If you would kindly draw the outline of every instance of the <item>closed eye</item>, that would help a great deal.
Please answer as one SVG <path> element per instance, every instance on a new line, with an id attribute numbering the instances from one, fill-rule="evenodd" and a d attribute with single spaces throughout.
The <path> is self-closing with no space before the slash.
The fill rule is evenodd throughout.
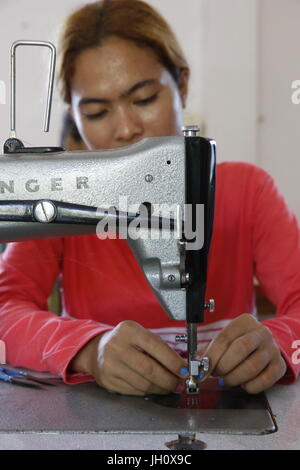
<path id="1" fill-rule="evenodd" d="M 100 112 L 95 114 L 85 114 L 85 117 L 89 120 L 100 119 L 104 117 L 107 113 L 107 110 L 104 110 Z"/>
<path id="2" fill-rule="evenodd" d="M 159 95 L 159 93 L 155 93 L 155 94 L 145 99 L 136 101 L 133 103 L 140 106 L 144 106 L 152 103 L 156 101 Z M 95 114 L 85 114 L 85 117 L 89 120 L 101 119 L 102 118 L 106 115 L 108 111 L 106 110 L 104 110 L 100 112 Z"/>
<path id="3" fill-rule="evenodd" d="M 160 93 L 157 93 L 153 95 L 148 98 L 141 100 L 135 102 L 134 104 L 141 105 L 145 105 L 149 104 L 153 102 L 158 98 L 159 94 Z"/>

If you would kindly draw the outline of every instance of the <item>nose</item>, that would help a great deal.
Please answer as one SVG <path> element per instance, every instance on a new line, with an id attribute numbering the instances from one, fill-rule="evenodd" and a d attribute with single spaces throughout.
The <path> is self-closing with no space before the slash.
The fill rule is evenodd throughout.
<path id="1" fill-rule="evenodd" d="M 116 115 L 115 134 L 115 138 L 116 142 L 120 145 L 125 144 L 127 145 L 135 142 L 141 139 L 143 135 L 144 131 L 143 125 L 141 119 L 131 110 L 127 107 L 120 107 Z"/>

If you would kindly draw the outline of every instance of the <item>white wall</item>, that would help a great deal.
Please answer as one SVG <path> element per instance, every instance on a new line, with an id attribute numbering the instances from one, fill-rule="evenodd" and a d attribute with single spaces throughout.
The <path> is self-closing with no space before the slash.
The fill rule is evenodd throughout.
<path id="1" fill-rule="evenodd" d="M 205 28 L 204 49 L 204 71 L 205 106 L 204 115 L 207 135 L 216 139 L 218 151 L 218 160 L 239 160 L 255 162 L 257 149 L 256 144 L 256 93 L 257 53 L 257 0 L 204 0 L 204 15 L 202 19 Z"/>
<path id="2" fill-rule="evenodd" d="M 259 0 L 259 7 L 259 41 L 260 45 L 259 54 L 259 92 L 258 101 L 259 105 L 258 116 L 258 146 L 257 163 L 263 167 L 272 174 L 291 207 L 296 213 L 300 221 L 300 194 L 299 190 L 300 166 L 300 104 L 296 105 L 292 103 L 291 97 L 293 92 L 291 85 L 294 80 L 300 80 L 300 0 Z"/>
<path id="3" fill-rule="evenodd" d="M 296 105 L 292 103 L 292 83 L 300 78 L 300 57 L 299 53 L 300 35 L 300 0 L 204 0 L 204 15 L 202 19 L 204 27 L 204 113 L 206 128 L 206 134 L 216 139 L 218 148 L 218 160 L 243 160 L 255 163 L 264 168 L 274 177 L 277 184 L 292 209 L 300 220 L 300 198 L 299 189 L 300 163 L 299 127 L 300 121 L 300 103 Z"/>

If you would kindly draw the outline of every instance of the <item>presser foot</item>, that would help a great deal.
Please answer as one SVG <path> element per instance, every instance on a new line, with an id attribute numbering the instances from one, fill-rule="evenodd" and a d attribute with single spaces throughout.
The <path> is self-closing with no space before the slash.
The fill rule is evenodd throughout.
<path id="1" fill-rule="evenodd" d="M 189 394 L 198 394 L 199 392 L 198 382 L 197 378 L 193 376 L 189 376 L 189 377 L 186 381 L 186 392 Z"/>
<path id="2" fill-rule="evenodd" d="M 204 377 L 204 376 L 209 370 L 209 359 L 208 357 L 204 357 L 200 360 L 191 360 L 189 364 L 189 373 L 190 373 L 188 378 L 186 381 L 186 393 L 189 394 L 198 394 L 199 392 L 198 381 L 199 379 Z"/>

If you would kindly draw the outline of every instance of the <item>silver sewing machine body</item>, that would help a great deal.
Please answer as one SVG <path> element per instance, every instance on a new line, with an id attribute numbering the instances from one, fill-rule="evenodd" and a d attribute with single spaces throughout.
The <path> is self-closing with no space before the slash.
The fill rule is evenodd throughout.
<path id="1" fill-rule="evenodd" d="M 182 238 L 181 225 L 185 210 L 186 198 L 185 178 L 186 174 L 185 145 L 185 137 L 161 137 L 145 139 L 131 146 L 113 150 L 44 153 L 15 153 L 1 155 L 0 198 L 0 241 L 5 242 L 21 240 L 88 234 L 95 234 L 99 229 L 101 217 L 106 216 L 106 222 L 114 228 L 113 207 L 122 213 L 140 214 L 141 204 L 145 203 L 144 208 L 150 208 L 153 221 L 150 232 L 146 224 L 140 223 L 135 232 L 137 239 L 128 238 L 128 242 L 131 246 L 149 282 L 169 316 L 177 320 L 186 320 L 186 294 L 184 288 L 189 276 L 185 269 L 185 244 Z M 172 230 L 169 223 L 160 229 L 155 223 L 161 217 L 167 222 L 176 222 Z M 199 232 L 203 238 L 204 207 L 199 205 L 199 211 L 201 226 Z M 126 222 L 123 233 L 131 235 Z M 69 203 L 70 207 L 60 207 L 58 203 Z M 59 219 L 59 209 L 61 218 L 64 214 L 65 220 Z M 199 241 L 202 249 L 204 240 Z M 51 212 L 56 218 L 51 217 Z M 211 147 L 213 152 L 213 141 Z"/>
<path id="2" fill-rule="evenodd" d="M 11 129 L 10 138 L 4 143 L 4 153 L 0 157 L 0 242 L 71 236 L 97 233 L 99 237 L 117 232 L 120 236 L 125 235 L 149 283 L 165 311 L 172 319 L 187 321 L 187 336 L 179 339 L 188 342 L 188 351 L 190 378 L 188 388 L 191 393 L 197 390 L 196 380 L 201 363 L 196 360 L 197 342 L 197 324 L 204 321 L 204 309 L 213 310 L 213 301 L 205 303 L 205 295 L 208 257 L 213 225 L 214 207 L 216 154 L 214 141 L 200 137 L 197 127 L 191 126 L 184 129 L 184 137 L 154 137 L 143 140 L 131 146 L 111 150 L 67 152 L 58 148 L 26 148 L 15 135 L 15 50 L 19 45 L 36 45 L 50 47 L 52 54 L 50 87 L 44 129 L 48 130 L 50 113 L 55 61 L 53 46 L 46 43 L 27 41 L 17 41 L 12 48 L 12 70 Z M 207 372 L 209 365 L 204 360 L 202 366 Z"/>

